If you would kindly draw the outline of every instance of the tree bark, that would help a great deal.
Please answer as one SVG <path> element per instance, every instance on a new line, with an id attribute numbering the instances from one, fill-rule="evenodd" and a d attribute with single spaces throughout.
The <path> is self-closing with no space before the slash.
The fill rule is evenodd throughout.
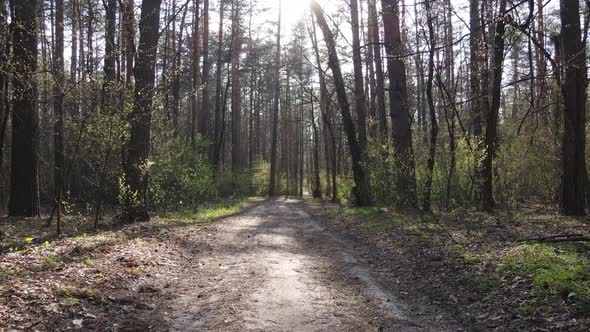
<path id="1" fill-rule="evenodd" d="M 149 217 L 147 206 L 147 177 L 149 168 L 148 159 L 150 150 L 151 113 L 154 90 L 156 54 L 159 36 L 160 0 L 142 0 L 140 27 L 140 37 L 138 49 L 137 63 L 134 69 L 135 88 L 133 109 L 128 118 L 130 129 L 128 141 L 126 145 L 126 158 L 124 166 L 125 173 L 124 178 L 124 193 L 123 220 L 127 222 L 148 221 Z"/>
<path id="2" fill-rule="evenodd" d="M 203 0 L 203 33 L 202 40 L 203 38 L 202 51 L 203 60 L 202 69 L 202 75 L 201 79 L 202 83 L 202 104 L 200 116 L 200 120 L 198 125 L 199 131 L 202 137 L 207 138 L 211 137 L 208 129 L 209 127 L 210 107 L 209 88 L 210 67 L 209 50 L 209 0 Z"/>
<path id="3" fill-rule="evenodd" d="M 470 29 L 471 33 L 469 37 L 470 53 L 469 69 L 470 71 L 470 104 L 472 123 L 472 131 L 476 139 L 480 138 L 483 132 L 482 128 L 482 110 L 480 80 L 481 75 L 479 66 L 481 54 L 480 46 L 482 41 L 482 28 L 480 24 L 479 0 L 470 0 Z"/>
<path id="4" fill-rule="evenodd" d="M 504 17 L 506 10 L 506 0 L 501 0 L 498 17 L 496 21 L 491 68 L 491 75 L 490 106 L 486 118 L 485 153 L 482 168 L 482 187 L 481 191 L 482 197 L 482 208 L 489 211 L 493 208 L 495 204 L 493 196 L 493 160 L 495 152 L 497 136 L 497 129 L 500 104 L 504 54 L 504 42 L 505 24 Z"/>
<path id="5" fill-rule="evenodd" d="M 220 0 L 220 15 L 218 35 L 218 47 L 217 51 L 216 74 L 215 108 L 214 136 L 213 147 L 213 163 L 215 174 L 216 174 L 220 171 L 221 159 L 221 150 L 222 128 L 222 111 L 223 113 L 222 104 L 222 76 L 221 78 L 223 59 L 223 32 L 225 0 Z"/>
<path id="6" fill-rule="evenodd" d="M 354 74 L 355 106 L 357 114 L 358 132 L 358 140 L 361 151 L 364 160 L 368 160 L 366 119 L 367 115 L 367 102 L 364 88 L 361 51 L 359 32 L 358 4 L 357 0 L 350 0 L 351 16 L 352 40 L 353 68 Z"/>
<path id="7" fill-rule="evenodd" d="M 313 174 L 314 182 L 313 186 L 312 195 L 315 198 L 321 198 L 322 194 L 320 174 L 319 153 L 319 133 L 318 129 L 316 125 L 314 109 L 313 94 L 310 99 L 311 106 L 310 108 L 310 112 L 313 136 Z"/>
<path id="8" fill-rule="evenodd" d="M 55 23 L 55 38 L 53 54 L 53 58 L 54 62 L 53 66 L 54 86 L 53 106 L 55 119 L 54 126 L 54 202 L 57 213 L 57 234 L 60 234 L 61 220 L 61 207 L 65 165 L 63 137 L 64 125 L 64 116 L 63 112 L 64 100 L 64 94 L 63 90 L 65 86 L 64 65 L 64 0 L 56 0 Z"/>
<path id="9" fill-rule="evenodd" d="M 122 9 L 123 13 L 123 17 L 125 33 L 125 53 L 126 75 L 126 79 L 125 81 L 127 86 L 130 87 L 132 83 L 133 71 L 133 64 L 135 56 L 135 30 L 134 7 L 134 0 L 127 0 L 126 7 Z M 82 45 L 79 46 L 82 48 Z M 160 1 L 162 0 L 155 0 Z"/>
<path id="10" fill-rule="evenodd" d="M 33 217 L 39 215 L 38 140 L 39 131 L 37 107 L 37 83 L 36 79 L 37 65 L 37 36 L 38 26 L 37 17 L 39 1 L 35 0 L 28 1 L 15 1 L 13 5 L 12 30 L 12 41 L 14 60 L 12 64 L 14 76 L 13 81 L 12 143 L 11 176 L 9 211 L 9 216 L 20 216 Z"/>
<path id="11" fill-rule="evenodd" d="M 190 139 L 192 151 L 196 152 L 196 136 L 198 123 L 199 109 L 198 91 L 200 84 L 200 33 L 199 24 L 200 26 L 199 10 L 200 0 L 195 0 L 194 3 L 193 30 L 192 43 L 193 41 L 192 50 L 192 62 L 191 67 L 192 71 L 191 80 L 192 85 L 191 96 L 191 111 L 190 134 Z M 180 63 L 181 52 L 182 48 L 179 44 L 177 55 L 178 60 Z M 182 22 L 184 23 L 184 14 Z M 182 27 L 181 29 L 181 37 L 182 35 Z M 178 79 L 178 86 L 180 83 Z"/>
<path id="12" fill-rule="evenodd" d="M 405 66 L 401 57 L 402 51 L 399 16 L 399 10 L 396 0 L 382 0 L 382 4 L 384 28 L 384 40 L 386 52 L 390 86 L 389 91 L 392 125 L 392 132 L 394 148 L 394 156 L 396 164 L 396 176 L 397 206 L 404 208 L 417 208 L 417 200 L 414 156 L 412 142 L 412 130 L 410 122 L 410 114 L 407 99 L 407 92 Z"/>
<path id="13" fill-rule="evenodd" d="M 3 170 L 4 158 L 5 135 L 9 118 L 8 89 L 8 78 L 6 74 L 10 48 L 9 42 L 10 40 L 10 33 L 8 27 L 8 17 L 7 4 L 6 0 L 0 0 L 0 170 Z M 2 208 L 4 203 L 3 193 L 0 193 L 0 208 Z M 4 172 L 0 177 L 0 185 L 4 186 Z"/>
<path id="14" fill-rule="evenodd" d="M 232 144 L 231 149 L 233 182 L 236 190 L 238 181 L 242 170 L 242 153 L 241 130 L 241 95 L 240 72 L 240 63 L 241 45 L 242 39 L 241 34 L 240 21 L 239 2 L 234 0 L 234 11 L 232 23 L 233 24 L 232 53 L 231 65 L 232 65 L 231 73 L 232 89 L 232 120 L 231 124 Z"/>
<path id="15" fill-rule="evenodd" d="M 562 45 L 562 52 L 565 76 L 563 82 L 562 92 L 564 107 L 564 126 L 562 135 L 561 160 L 562 169 L 560 195 L 560 212 L 565 215 L 584 215 L 585 190 L 586 174 L 585 154 L 586 92 L 587 81 L 586 76 L 585 46 L 581 38 L 581 32 L 578 0 L 560 0 L 560 9 Z"/>
<path id="16" fill-rule="evenodd" d="M 433 95 L 434 61 L 436 43 L 431 4 L 428 0 L 424 4 L 426 12 L 429 37 L 429 54 L 428 73 L 426 89 L 426 95 L 428 103 L 430 118 L 430 142 L 428 159 L 427 164 L 427 172 L 426 176 L 423 208 L 426 212 L 431 210 L 431 198 L 433 175 L 435 162 L 438 127 L 434 100 Z"/>
<path id="17" fill-rule="evenodd" d="M 369 27 L 371 38 L 375 67 L 376 83 L 376 111 L 379 127 L 379 131 L 382 137 L 387 139 L 388 135 L 387 117 L 385 107 L 385 98 L 384 77 L 382 59 L 380 39 L 379 26 L 376 7 L 375 0 L 369 0 Z"/>

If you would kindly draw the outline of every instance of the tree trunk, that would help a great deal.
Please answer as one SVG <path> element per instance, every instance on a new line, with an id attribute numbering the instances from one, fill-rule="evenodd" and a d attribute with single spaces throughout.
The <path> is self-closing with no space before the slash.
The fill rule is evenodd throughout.
<path id="1" fill-rule="evenodd" d="M 65 163 L 63 138 L 64 122 L 64 117 L 63 112 L 65 76 L 64 75 L 64 0 L 56 0 L 55 23 L 55 40 L 53 54 L 53 58 L 54 62 L 53 66 L 54 86 L 53 106 L 55 119 L 54 122 L 54 201 L 57 214 L 57 234 L 60 234 L 61 220 L 61 208 L 63 184 Z"/>
<path id="2" fill-rule="evenodd" d="M 562 90 L 564 106 L 564 126 L 562 136 L 562 154 L 561 159 L 562 169 L 560 195 L 560 212 L 565 215 L 584 215 L 585 188 L 586 175 L 585 152 L 585 119 L 586 90 L 587 82 L 586 77 L 585 46 L 581 38 L 581 32 L 578 0 L 560 0 L 560 7 L 563 64 L 565 64 L 563 85 Z"/>
<path id="3" fill-rule="evenodd" d="M 173 43 L 173 49 L 174 55 L 172 61 L 172 72 L 173 78 L 171 83 L 172 97 L 172 103 L 173 127 L 176 135 L 180 130 L 178 121 L 180 112 L 180 90 L 181 58 L 183 42 L 185 20 L 188 9 L 188 4 L 184 9 L 180 23 L 180 27 L 177 38 L 175 28 L 173 30 L 173 40 L 178 39 L 177 43 Z M 192 82 L 194 85 L 196 80 L 198 85 L 198 74 L 196 78 L 194 74 L 198 72 L 198 51 L 193 48 L 193 53 L 196 51 L 197 55 L 197 64 L 194 63 L 194 53 L 192 66 L 197 66 L 197 69 L 193 69 Z M 191 116 L 192 123 L 191 124 L 191 130 L 193 127 L 194 121 Z M 196 107 L 196 100 L 190 105 Z M 192 109 L 191 115 L 197 111 Z M 193 98 L 196 98 L 196 94 L 192 93 Z M 197 11 L 196 15 L 198 15 Z"/>
<path id="4" fill-rule="evenodd" d="M 366 97 L 364 89 L 362 63 L 359 29 L 358 6 L 357 0 L 350 0 L 352 37 L 352 47 L 354 76 L 355 106 L 357 112 L 358 134 L 358 140 L 361 151 L 364 160 L 368 160 L 367 145 L 367 131 L 366 127 L 367 105 Z"/>
<path id="5" fill-rule="evenodd" d="M 342 74 L 333 35 L 324 17 L 322 9 L 316 1 L 311 1 L 311 8 L 323 33 L 325 42 L 327 46 L 329 58 L 328 64 L 332 72 L 337 93 L 347 138 L 352 161 L 353 176 L 355 184 L 353 189 L 354 203 L 359 206 L 365 206 L 372 205 L 373 201 L 368 173 L 366 169 L 366 162 L 363 158 L 364 153 L 362 151 L 357 137 L 355 128 L 346 94 L 345 85 Z"/>
<path id="6" fill-rule="evenodd" d="M 504 54 L 504 39 L 505 27 L 504 16 L 506 9 L 506 0 L 500 0 L 499 15 L 496 24 L 491 67 L 491 82 L 490 105 L 486 119 L 485 152 L 482 168 L 482 208 L 489 211 L 493 208 L 495 204 L 493 196 L 493 158 L 494 158 L 497 133 L 498 116 L 500 104 Z"/>
<path id="7" fill-rule="evenodd" d="M 199 124 L 198 125 L 200 135 L 206 138 L 210 137 L 209 128 L 210 105 L 209 102 L 209 84 L 210 70 L 209 47 L 209 0 L 203 0 L 203 33 L 202 40 L 203 38 L 202 53 L 203 58 L 202 71 L 202 75 L 201 79 L 202 83 L 202 104 Z"/>
<path id="8" fill-rule="evenodd" d="M 412 143 L 412 131 L 410 121 L 410 114 L 407 99 L 407 92 L 405 66 L 401 57 L 402 48 L 399 19 L 399 9 L 395 0 L 382 0 L 384 29 L 384 40 L 387 57 L 387 64 L 390 84 L 389 91 L 392 125 L 392 132 L 394 148 L 394 156 L 396 164 L 396 176 L 397 206 L 405 208 L 417 208 L 417 200 L 415 170 L 415 164 Z"/>
<path id="9" fill-rule="evenodd" d="M 469 63 L 470 73 L 470 107 L 471 111 L 473 136 L 475 136 L 476 140 L 480 138 L 482 134 L 482 110 L 480 80 L 481 75 L 479 66 L 481 54 L 480 46 L 482 41 L 482 28 L 480 24 L 479 0 L 470 0 L 470 29 L 471 33 L 469 37 L 470 51 L 470 59 Z"/>
<path id="10" fill-rule="evenodd" d="M 316 124 L 314 110 L 313 95 L 310 95 L 310 101 L 311 105 L 310 112 L 313 136 L 313 165 L 314 181 L 312 195 L 315 198 L 322 198 L 321 181 L 320 176 L 319 153 L 319 144 L 320 146 L 319 137 L 319 133 Z"/>
<path id="11" fill-rule="evenodd" d="M 222 124 L 222 111 L 223 113 L 222 104 L 222 74 L 223 54 L 223 32 L 225 0 L 220 0 L 220 18 L 218 36 L 218 44 L 216 68 L 216 80 L 215 103 L 214 141 L 213 142 L 213 158 L 214 174 L 216 174 L 220 171 L 221 157 Z"/>
<path id="12" fill-rule="evenodd" d="M 37 17 L 39 1 L 35 0 L 28 1 L 15 1 L 13 5 L 12 34 L 13 56 L 18 61 L 13 61 L 13 92 L 11 174 L 9 216 L 22 216 L 33 217 L 39 215 L 38 140 L 38 116 L 36 104 L 37 98 L 37 84 L 36 80 L 37 64 L 37 34 L 38 28 Z"/>
<path id="13" fill-rule="evenodd" d="M 191 67 L 192 71 L 191 80 L 192 85 L 191 96 L 191 111 L 190 134 L 190 139 L 192 151 L 196 152 L 196 137 L 199 108 L 198 91 L 200 83 L 200 51 L 199 47 L 200 39 L 200 34 L 199 25 L 200 25 L 199 10 L 200 0 L 195 0 L 194 3 L 193 30 L 192 43 L 193 41 L 192 50 L 192 62 Z M 182 48 L 179 44 L 177 56 L 180 63 L 181 52 Z M 182 22 L 184 23 L 184 14 Z M 182 30 L 181 35 L 182 37 Z"/>
<path id="14" fill-rule="evenodd" d="M 379 131 L 382 137 L 383 138 L 387 138 L 388 134 L 387 117 L 385 107 L 385 98 L 384 77 L 381 50 L 379 27 L 375 0 L 369 0 L 369 27 L 371 38 L 370 42 L 372 43 L 371 47 L 373 50 L 373 54 L 375 66 L 376 82 L 376 111 L 379 127 Z"/>
<path id="15" fill-rule="evenodd" d="M 125 33 L 125 54 L 126 74 L 126 78 L 125 82 L 128 87 L 132 84 L 133 70 L 133 64 L 135 56 L 135 30 L 134 7 L 134 0 L 127 0 L 126 7 L 122 9 L 123 13 L 123 17 Z M 155 0 L 158 1 L 162 0 Z"/>
<path id="16" fill-rule="evenodd" d="M 274 68 L 274 78 L 275 82 L 273 107 L 272 114 L 272 127 L 271 158 L 270 162 L 271 166 L 270 175 L 268 195 L 271 197 L 276 194 L 276 184 L 277 162 L 278 121 L 280 102 L 279 104 L 280 94 L 280 75 L 281 53 L 281 18 L 282 0 L 279 0 L 279 13 L 278 20 L 277 43 L 276 42 L 277 47 Z"/>
<path id="17" fill-rule="evenodd" d="M 428 73 L 426 89 L 426 95 L 428 103 L 430 118 L 430 123 L 431 127 L 430 132 L 430 142 L 428 159 L 427 164 L 427 172 L 426 176 L 423 209 L 426 211 L 430 211 L 431 207 L 431 196 L 433 176 L 435 162 L 438 127 L 435 106 L 433 96 L 434 61 L 436 43 L 434 27 L 431 7 L 431 3 L 427 1 L 424 4 L 426 12 L 429 37 L 429 54 Z"/>
<path id="18" fill-rule="evenodd" d="M 234 186 L 234 190 L 238 190 L 237 186 L 242 168 L 242 158 L 241 125 L 241 95 L 240 72 L 241 35 L 239 5 L 238 1 L 234 1 L 234 13 L 232 22 L 233 26 L 232 51 L 232 56 L 231 60 L 232 64 L 231 74 L 232 88 L 232 120 L 231 124 L 232 144 L 231 148 L 232 166 L 232 174 Z"/>
<path id="19" fill-rule="evenodd" d="M 0 170 L 3 170 L 4 158 L 5 134 L 9 117 L 8 92 L 8 78 L 6 74 L 7 69 L 6 67 L 9 57 L 10 46 L 9 48 L 10 33 L 8 27 L 8 16 L 6 0 L 0 0 Z M 0 192 L 0 210 L 4 205 L 3 192 Z M 0 185 L 4 186 L 4 171 L 0 176 Z"/>
<path id="20" fill-rule="evenodd" d="M 150 150 L 151 114 L 155 75 L 155 64 L 159 33 L 160 4 L 162 0 L 143 0 L 141 10 L 140 29 L 140 37 L 138 50 L 137 63 L 134 69 L 135 88 L 133 109 L 128 118 L 130 129 L 128 141 L 126 145 L 126 158 L 124 166 L 125 173 L 124 178 L 125 190 L 124 195 L 123 220 L 127 222 L 148 221 L 149 217 L 147 206 L 147 177 L 149 168 L 148 161 Z"/>

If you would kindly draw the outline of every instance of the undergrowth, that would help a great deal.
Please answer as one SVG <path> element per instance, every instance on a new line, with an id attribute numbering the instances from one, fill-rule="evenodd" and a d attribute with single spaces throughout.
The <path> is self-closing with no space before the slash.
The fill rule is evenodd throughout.
<path id="1" fill-rule="evenodd" d="M 524 244 L 510 249 L 504 258 L 501 266 L 502 270 L 533 277 L 533 296 L 538 300 L 562 299 L 573 304 L 582 312 L 590 313 L 590 260 L 571 250 L 557 248 L 546 244 Z"/>

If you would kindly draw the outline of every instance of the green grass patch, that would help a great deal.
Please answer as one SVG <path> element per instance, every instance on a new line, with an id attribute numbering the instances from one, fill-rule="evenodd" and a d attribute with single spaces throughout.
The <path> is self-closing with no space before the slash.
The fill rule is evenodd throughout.
<path id="1" fill-rule="evenodd" d="M 587 313 L 590 312 L 590 259 L 570 250 L 560 249 L 544 244 L 524 244 L 511 249 L 504 258 L 501 269 L 511 271 L 533 277 L 533 294 L 537 299 L 560 298 L 574 304 Z"/>
<path id="2" fill-rule="evenodd" d="M 359 228 L 368 231 L 382 231 L 390 229 L 400 224 L 401 222 L 377 207 L 356 207 L 334 206 L 328 208 L 325 210 L 329 218 L 338 221 L 349 219 L 356 220 Z"/>
<path id="3" fill-rule="evenodd" d="M 201 207 L 195 211 L 185 211 L 173 212 L 160 215 L 160 219 L 165 222 L 170 222 L 188 224 L 205 224 L 221 218 L 229 216 L 238 213 L 243 209 L 263 200 L 263 198 L 245 198 L 243 199 L 236 199 L 208 204 Z"/>

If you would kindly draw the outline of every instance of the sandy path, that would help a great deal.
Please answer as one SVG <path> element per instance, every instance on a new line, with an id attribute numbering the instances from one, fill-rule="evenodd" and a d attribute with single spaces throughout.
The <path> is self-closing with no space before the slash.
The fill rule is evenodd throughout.
<path id="1" fill-rule="evenodd" d="M 321 223 L 306 213 L 298 200 L 269 200 L 241 214 L 224 220 L 206 229 L 202 239 L 191 244 L 199 253 L 184 265 L 183 277 L 174 289 L 180 294 L 166 305 L 166 318 L 173 330 L 244 331 L 420 331 L 459 330 L 440 316 L 422 313 L 401 303 L 389 292 L 382 288 L 373 273 L 361 259 L 356 257 L 353 248 L 347 248 L 346 241 L 326 231 Z"/>

